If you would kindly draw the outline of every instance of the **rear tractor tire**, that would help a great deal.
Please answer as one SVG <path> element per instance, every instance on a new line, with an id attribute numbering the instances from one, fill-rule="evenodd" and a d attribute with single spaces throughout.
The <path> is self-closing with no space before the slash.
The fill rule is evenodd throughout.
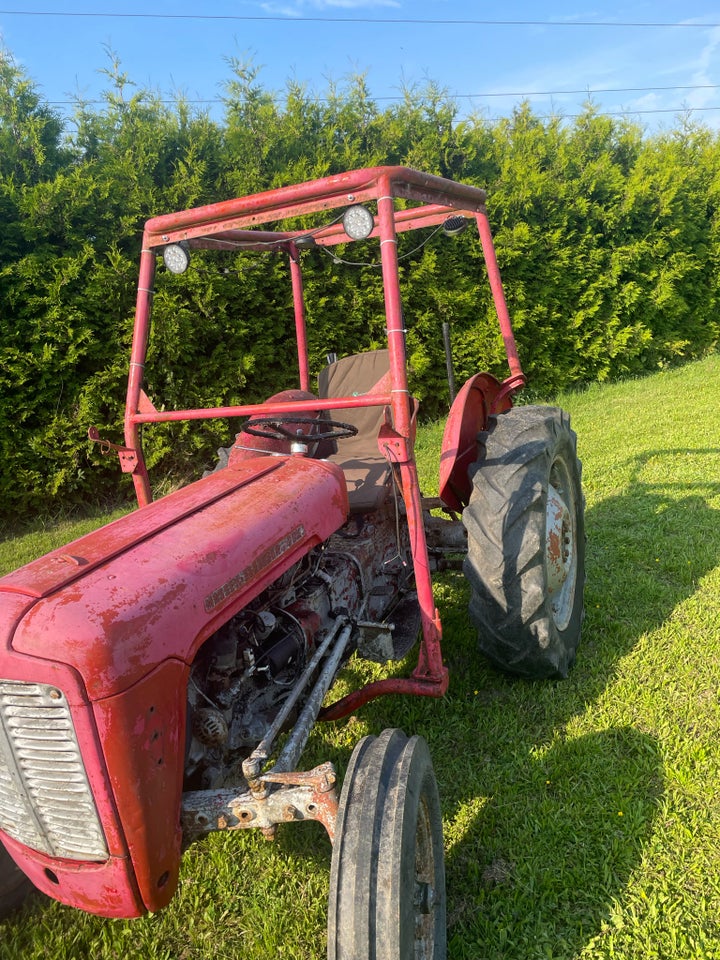
<path id="1" fill-rule="evenodd" d="M 369 735 L 358 743 L 352 755 L 341 793 L 332 857 L 328 919 L 328 960 L 446 960 L 445 882 L 440 801 L 427 743 L 420 737 L 407 738 L 400 730 L 388 729 L 376 738 Z"/>
<path id="2" fill-rule="evenodd" d="M 584 613 L 583 601 L 585 548 L 584 505 L 575 433 L 571 429 L 568 415 L 558 408 L 546 406 L 517 407 L 491 417 L 488 430 L 480 435 L 480 458 L 471 469 L 473 491 L 462 518 L 468 534 L 468 554 L 463 567 L 471 588 L 470 614 L 479 632 L 479 649 L 501 670 L 530 679 L 566 677 L 575 659 Z"/>

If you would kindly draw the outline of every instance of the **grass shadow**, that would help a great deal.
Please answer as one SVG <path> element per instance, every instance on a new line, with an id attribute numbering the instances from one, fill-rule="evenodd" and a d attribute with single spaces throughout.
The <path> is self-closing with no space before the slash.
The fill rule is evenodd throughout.
<path id="1" fill-rule="evenodd" d="M 568 732 L 575 719 L 587 716 L 615 679 L 621 662 L 645 635 L 663 626 L 680 604 L 696 592 L 699 580 L 720 562 L 720 511 L 709 507 L 708 499 L 720 493 L 720 484 L 641 481 L 637 475 L 651 462 L 683 455 L 684 451 L 655 451 L 636 458 L 634 483 L 621 493 L 602 500 L 587 511 L 587 615 L 577 662 L 567 681 L 543 683 L 511 680 L 484 663 L 475 651 L 474 632 L 463 612 L 468 590 L 459 577 L 444 577 L 438 592 L 445 633 L 444 649 L 451 672 L 451 689 L 435 720 L 431 707 L 393 707 L 393 715 L 428 736 L 446 811 L 450 958 L 572 958 L 604 931 L 613 903 L 621 899 L 634 869 L 641 861 L 664 790 L 664 760 L 656 737 L 638 727 L 619 723 L 588 733 Z"/>
<path id="2" fill-rule="evenodd" d="M 643 852 L 663 786 L 661 757 L 656 740 L 628 726 L 597 732 L 564 742 L 562 737 L 539 755 L 530 754 L 503 765 L 503 779 L 494 772 L 486 804 L 447 857 L 449 912 L 449 957 L 453 960 L 495 960 L 573 957 L 604 927 L 612 900 L 620 896 Z"/>

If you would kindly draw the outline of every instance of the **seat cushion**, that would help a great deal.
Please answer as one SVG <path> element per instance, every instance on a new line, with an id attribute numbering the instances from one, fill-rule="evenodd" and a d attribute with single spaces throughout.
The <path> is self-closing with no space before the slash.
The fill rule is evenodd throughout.
<path id="1" fill-rule="evenodd" d="M 343 408 L 327 412 L 330 418 L 351 424 L 359 430 L 355 437 L 337 441 L 337 451 L 327 458 L 340 466 L 345 476 L 351 513 L 369 512 L 379 508 L 389 494 L 391 478 L 389 463 L 379 452 L 377 439 L 380 428 L 385 421 L 385 407 Z M 320 397 L 334 398 L 357 396 L 369 393 L 384 393 L 390 391 L 389 372 L 389 351 L 384 349 L 342 358 L 321 371 L 318 382 Z"/>
<path id="2" fill-rule="evenodd" d="M 318 378 L 319 395 L 324 398 L 352 397 L 374 392 L 389 392 L 389 351 L 385 349 L 345 357 L 323 369 Z M 358 429 L 358 435 L 352 439 L 354 456 L 362 449 L 370 456 L 377 456 L 377 436 L 385 416 L 383 406 L 376 407 L 344 408 L 331 411 L 327 415 L 335 420 L 350 423 Z M 339 452 L 346 442 L 339 441 Z"/>
<path id="3" fill-rule="evenodd" d="M 376 457 L 348 458 L 338 452 L 327 459 L 341 467 L 345 476 L 350 512 L 355 513 L 371 512 L 380 508 L 390 493 L 391 476 L 389 463 L 379 453 Z"/>

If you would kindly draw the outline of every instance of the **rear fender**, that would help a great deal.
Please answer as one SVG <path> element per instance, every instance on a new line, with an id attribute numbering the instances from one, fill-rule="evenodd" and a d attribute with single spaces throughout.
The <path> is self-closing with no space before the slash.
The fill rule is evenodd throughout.
<path id="1" fill-rule="evenodd" d="M 468 473 L 470 467 L 478 458 L 478 434 L 486 428 L 490 414 L 498 413 L 511 408 L 512 404 L 510 393 L 499 380 L 489 373 L 479 373 L 467 380 L 453 402 L 444 431 L 440 464 L 439 497 L 450 510 L 460 512 L 469 501 L 471 490 L 471 484 Z"/>

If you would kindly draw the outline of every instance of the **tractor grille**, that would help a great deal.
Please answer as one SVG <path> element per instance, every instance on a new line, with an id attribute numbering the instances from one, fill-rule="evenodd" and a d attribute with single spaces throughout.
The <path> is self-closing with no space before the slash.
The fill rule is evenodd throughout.
<path id="1" fill-rule="evenodd" d="M 0 680 L 0 826 L 9 836 L 27 846 L 52 856 L 78 860 L 106 860 L 108 853 L 85 771 L 67 701 L 59 690 L 48 685 Z"/>

